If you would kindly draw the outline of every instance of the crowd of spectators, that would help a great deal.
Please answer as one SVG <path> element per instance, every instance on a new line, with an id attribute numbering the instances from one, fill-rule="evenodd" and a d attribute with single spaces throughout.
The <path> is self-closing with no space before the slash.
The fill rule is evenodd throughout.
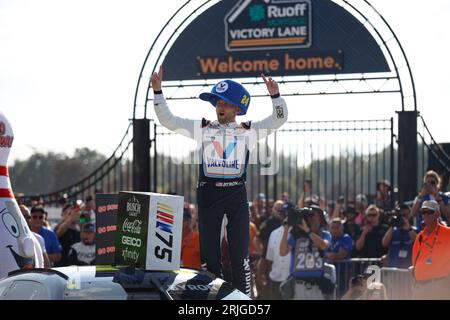
<path id="1" fill-rule="evenodd" d="M 280 287 L 292 276 L 295 280 L 294 298 L 307 299 L 306 293 L 313 299 L 327 297 L 321 294 L 323 283 L 299 281 L 304 278 L 306 268 L 301 270 L 302 264 L 315 263 L 322 264 L 323 268 L 331 265 L 335 267 L 334 276 L 346 282 L 337 292 L 337 297 L 345 299 L 356 296 L 361 299 L 386 298 L 386 288 L 380 283 L 362 286 L 363 280 L 370 276 L 354 266 L 351 261 L 370 259 L 381 267 L 408 269 L 413 265 L 412 256 L 414 242 L 418 234 L 423 228 L 421 207 L 424 201 L 435 200 L 440 206 L 439 224 L 446 225 L 449 219 L 450 197 L 440 189 L 441 179 L 437 173 L 430 171 L 424 177 L 422 188 L 414 201 L 399 203 L 392 201 L 391 187 L 388 181 L 377 182 L 377 193 L 373 196 L 358 193 L 352 200 L 340 197 L 335 201 L 327 201 L 311 193 L 311 183 L 307 180 L 296 204 L 291 203 L 288 195 L 285 191 L 279 199 L 269 201 L 264 194 L 259 194 L 249 205 L 249 213 L 251 218 L 249 251 L 253 278 L 252 298 L 273 299 L 283 299 L 283 293 Z M 287 223 L 289 206 L 300 208 L 310 208 L 312 213 L 310 220 L 306 219 L 297 231 L 307 235 L 313 241 L 309 244 L 296 239 L 292 226 Z M 185 211 L 190 212 L 189 217 L 190 228 L 196 232 L 198 218 L 193 204 L 186 204 Z M 226 241 L 226 232 L 223 234 L 223 263 L 225 280 L 229 276 Z M 196 263 L 190 262 L 191 266 L 199 266 L 200 260 L 198 237 L 195 237 L 195 255 Z M 303 256 L 300 248 L 308 245 L 317 247 L 309 253 L 306 249 Z M 302 290 L 300 284 L 306 287 L 317 285 L 316 295 L 310 290 Z M 188 251 L 183 248 L 183 262 L 188 260 Z M 324 276 L 323 270 L 311 268 L 307 272 L 317 272 Z M 351 278 L 347 272 L 351 266 L 352 270 Z"/>
<path id="2" fill-rule="evenodd" d="M 393 202 L 390 183 L 386 181 L 377 182 L 377 195 L 357 194 L 353 199 L 346 199 L 341 195 L 335 202 L 311 193 L 311 181 L 306 181 L 296 203 L 292 203 L 288 193 L 284 192 L 279 199 L 270 200 L 260 193 L 253 201 L 249 202 L 250 234 L 249 252 L 252 275 L 252 297 L 263 299 L 326 299 L 328 295 L 327 285 L 345 281 L 344 286 L 338 287 L 335 298 L 350 299 L 386 299 L 386 288 L 380 283 L 365 284 L 367 276 L 351 262 L 358 259 L 376 259 L 379 266 L 404 269 L 411 269 L 414 263 L 413 247 L 428 218 L 427 213 L 431 201 L 436 203 L 436 218 L 439 225 L 447 226 L 450 216 L 450 196 L 441 189 L 441 178 L 435 171 L 428 171 L 423 178 L 423 186 L 414 201 L 399 203 Z M 31 229 L 41 244 L 44 254 L 45 267 L 95 264 L 95 199 L 89 195 L 84 201 L 69 201 L 63 198 L 60 204 L 61 218 L 58 224 L 53 228 L 49 225 L 46 209 L 36 201 L 27 206 L 21 203 L 20 208 Z M 183 211 L 181 266 L 202 270 L 197 210 L 195 205 L 186 202 Z M 230 281 L 231 271 L 228 250 L 225 217 L 222 230 L 223 278 Z M 293 224 L 290 216 L 292 209 L 308 215 Z M 351 278 L 347 272 L 352 267 Z"/>
<path id="3" fill-rule="evenodd" d="M 40 243 L 44 256 L 44 265 L 46 268 L 51 267 L 60 267 L 74 265 L 95 265 L 95 200 L 93 196 L 89 196 L 84 200 L 70 201 L 64 196 L 60 201 L 61 214 L 59 222 L 52 228 L 48 218 L 48 213 L 42 203 L 38 200 L 32 200 L 29 204 L 20 203 L 20 209 L 30 228 Z"/>

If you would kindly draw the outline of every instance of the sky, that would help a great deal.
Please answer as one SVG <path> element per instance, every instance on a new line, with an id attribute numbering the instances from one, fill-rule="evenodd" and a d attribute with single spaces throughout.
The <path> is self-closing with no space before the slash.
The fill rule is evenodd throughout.
<path id="1" fill-rule="evenodd" d="M 178 0 L 165 0 L 163 6 L 159 0 L 0 0 L 0 109 L 6 114 L 13 126 L 15 138 L 10 160 L 23 159 L 36 151 L 43 152 L 51 151 L 71 154 L 75 148 L 88 147 L 109 156 L 117 146 L 132 116 L 135 91 L 139 74 L 146 55 L 157 34 L 164 24 L 184 1 Z M 450 66 L 448 62 L 450 19 L 450 0 L 421 1 L 417 0 L 369 0 L 372 4 L 388 21 L 403 46 L 410 63 L 416 85 L 418 108 L 438 142 L 450 142 L 448 126 L 449 116 L 449 82 Z M 287 98 L 291 120 L 360 119 L 383 119 L 395 117 L 395 108 L 389 105 L 393 101 L 379 98 L 357 98 L 352 107 L 346 106 L 348 97 L 304 97 L 295 99 Z M 205 116 L 214 118 L 213 108 L 203 105 L 193 112 L 177 106 L 174 110 L 178 113 L 197 118 Z M 270 104 L 263 108 L 250 110 L 247 117 L 261 118 L 261 113 L 270 112 Z"/>

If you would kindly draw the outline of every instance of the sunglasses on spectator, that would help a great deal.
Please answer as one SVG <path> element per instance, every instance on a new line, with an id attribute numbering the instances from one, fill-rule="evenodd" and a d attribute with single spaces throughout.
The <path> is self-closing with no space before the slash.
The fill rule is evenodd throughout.
<path id="1" fill-rule="evenodd" d="M 423 210 L 422 213 L 424 215 L 432 215 L 436 212 L 428 210 L 427 210 Z"/>
<path id="2" fill-rule="evenodd" d="M 27 215 L 23 217 L 27 220 L 30 220 L 31 218 L 31 216 L 29 215 Z"/>
<path id="3" fill-rule="evenodd" d="M 368 214 L 367 217 L 375 217 L 378 215 L 376 214 Z"/>
<path id="4" fill-rule="evenodd" d="M 438 184 L 437 183 L 437 181 L 435 180 L 431 180 L 426 182 L 429 184 L 434 185 Z"/>
<path id="5" fill-rule="evenodd" d="M 34 220 L 39 220 L 37 219 L 42 220 L 43 220 L 44 216 L 43 215 L 37 216 L 38 215 L 34 215 L 30 217 Z"/>

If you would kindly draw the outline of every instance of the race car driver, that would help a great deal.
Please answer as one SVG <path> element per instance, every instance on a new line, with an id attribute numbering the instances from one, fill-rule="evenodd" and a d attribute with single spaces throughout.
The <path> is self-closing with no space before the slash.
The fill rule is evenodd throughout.
<path id="1" fill-rule="evenodd" d="M 221 258 L 220 241 L 222 221 L 225 213 L 228 221 L 227 228 L 232 274 L 232 282 L 235 287 L 250 296 L 251 286 L 251 278 L 248 253 L 249 235 L 249 211 L 245 184 L 246 176 L 246 170 L 249 159 L 249 152 L 255 144 L 254 138 L 261 139 L 282 126 L 287 121 L 288 111 L 284 99 L 280 96 L 278 84 L 271 77 L 267 78 L 262 74 L 262 78 L 272 99 L 273 111 L 270 116 L 260 121 L 237 123 L 236 116 L 245 115 L 250 105 L 251 96 L 241 84 L 231 80 L 220 81 L 213 87 L 211 92 L 200 94 L 200 99 L 209 102 L 216 108 L 217 121 L 210 121 L 203 118 L 201 121 L 181 118 L 173 115 L 169 109 L 162 91 L 163 70 L 161 66 L 159 72 L 152 75 L 151 82 L 154 93 L 154 102 L 155 112 L 161 124 L 168 129 L 174 131 L 197 141 L 201 158 L 197 190 L 200 244 L 202 262 L 206 264 L 206 269 L 221 278 Z"/>

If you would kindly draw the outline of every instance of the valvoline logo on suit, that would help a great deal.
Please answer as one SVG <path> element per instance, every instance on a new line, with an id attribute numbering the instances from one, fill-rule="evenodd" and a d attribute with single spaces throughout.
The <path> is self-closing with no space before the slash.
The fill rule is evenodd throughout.
<path id="1" fill-rule="evenodd" d="M 245 162 L 248 149 L 245 138 L 243 137 L 220 135 L 205 135 L 203 142 L 203 171 L 207 177 L 216 178 L 238 178 L 242 176 L 245 170 Z"/>
<path id="2" fill-rule="evenodd" d="M 212 143 L 213 143 L 216 153 L 220 158 L 221 154 L 223 159 L 227 159 L 228 157 L 232 152 L 235 149 L 237 142 L 235 141 L 229 143 L 225 150 L 223 148 L 221 144 L 217 141 L 213 141 Z"/>

